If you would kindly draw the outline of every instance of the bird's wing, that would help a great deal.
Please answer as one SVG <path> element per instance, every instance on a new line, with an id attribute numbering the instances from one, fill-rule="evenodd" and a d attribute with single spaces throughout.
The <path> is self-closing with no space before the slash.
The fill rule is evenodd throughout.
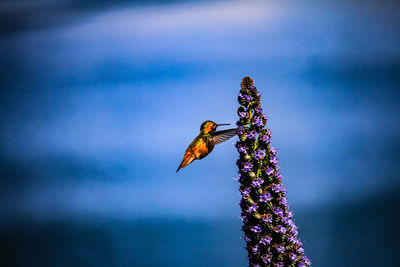
<path id="1" fill-rule="evenodd" d="M 213 132 L 211 133 L 214 143 L 217 144 L 224 142 L 236 135 L 237 135 L 239 131 L 237 128 L 232 128 L 234 129 L 230 129 L 219 131 Z"/>

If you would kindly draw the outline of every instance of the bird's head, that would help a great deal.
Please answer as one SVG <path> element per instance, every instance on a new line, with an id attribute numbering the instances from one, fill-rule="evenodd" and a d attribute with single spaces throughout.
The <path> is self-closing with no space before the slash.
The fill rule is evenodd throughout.
<path id="1" fill-rule="evenodd" d="M 230 125 L 228 124 L 218 124 L 212 121 L 208 120 L 209 121 L 206 121 L 201 124 L 200 131 L 205 132 L 203 133 L 207 133 L 210 132 L 215 131 L 218 126 L 226 125 Z"/>

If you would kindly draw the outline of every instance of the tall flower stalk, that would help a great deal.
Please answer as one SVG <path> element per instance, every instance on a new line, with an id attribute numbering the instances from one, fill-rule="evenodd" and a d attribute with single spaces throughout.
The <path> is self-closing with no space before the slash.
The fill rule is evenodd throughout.
<path id="1" fill-rule="evenodd" d="M 240 105 L 238 109 L 239 119 L 237 123 L 239 130 L 239 140 L 236 145 L 240 156 L 237 162 L 239 173 L 240 190 L 242 197 L 240 204 L 242 210 L 241 217 L 243 224 L 244 237 L 250 266 L 273 266 L 277 267 L 290 266 L 307 266 L 312 264 L 304 254 L 304 250 L 298 236 L 297 227 L 294 222 L 292 213 L 289 209 L 286 197 L 286 190 L 282 183 L 282 176 L 279 172 L 277 150 L 270 145 L 271 137 L 271 132 L 266 126 L 268 118 L 263 112 L 260 102 L 260 95 L 251 77 L 243 77 L 241 84 L 241 89 L 237 99 Z"/>

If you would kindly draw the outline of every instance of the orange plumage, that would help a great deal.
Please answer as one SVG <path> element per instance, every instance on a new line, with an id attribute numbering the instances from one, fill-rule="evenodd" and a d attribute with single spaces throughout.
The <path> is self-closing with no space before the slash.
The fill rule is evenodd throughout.
<path id="1" fill-rule="evenodd" d="M 206 121 L 202 123 L 200 129 L 200 133 L 191 143 L 185 152 L 183 159 L 181 163 L 176 172 L 185 167 L 197 159 L 201 159 L 208 155 L 213 149 L 216 144 L 223 142 L 227 140 L 237 134 L 238 130 L 236 128 L 220 131 L 215 131 L 218 126 L 228 124 L 217 124 L 212 121 Z"/>

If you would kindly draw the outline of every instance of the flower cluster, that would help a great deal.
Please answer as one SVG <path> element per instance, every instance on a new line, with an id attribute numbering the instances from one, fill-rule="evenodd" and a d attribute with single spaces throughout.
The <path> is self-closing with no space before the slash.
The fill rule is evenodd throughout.
<path id="1" fill-rule="evenodd" d="M 304 254 L 302 243 L 297 236 L 298 232 L 286 199 L 286 190 L 282 183 L 282 175 L 278 173 L 279 169 L 278 163 L 277 150 L 270 146 L 271 138 L 271 131 L 265 128 L 268 118 L 263 112 L 260 102 L 260 95 L 251 78 L 244 77 L 241 84 L 241 88 L 238 98 L 239 105 L 238 112 L 239 141 L 235 144 L 240 156 L 238 161 L 240 189 L 242 197 L 240 204 L 242 211 L 241 217 L 244 224 L 243 227 L 250 266 L 307 266 L 312 264 Z"/>

